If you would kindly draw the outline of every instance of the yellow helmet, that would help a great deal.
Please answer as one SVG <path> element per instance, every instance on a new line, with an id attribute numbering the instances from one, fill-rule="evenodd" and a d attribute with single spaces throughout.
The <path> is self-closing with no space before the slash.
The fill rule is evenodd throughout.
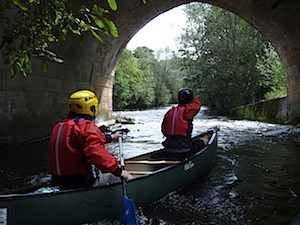
<path id="1" fill-rule="evenodd" d="M 69 110 L 77 114 L 85 114 L 94 117 L 98 114 L 98 100 L 94 92 L 87 90 L 80 90 L 82 91 L 77 91 L 70 95 L 69 100 Z"/>

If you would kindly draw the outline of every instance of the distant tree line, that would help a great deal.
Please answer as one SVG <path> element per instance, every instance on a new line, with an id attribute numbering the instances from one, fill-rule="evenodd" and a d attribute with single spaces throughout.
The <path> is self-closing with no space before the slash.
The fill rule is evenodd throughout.
<path id="1" fill-rule="evenodd" d="M 154 51 L 149 49 L 146 47 L 138 47 L 134 52 L 127 49 L 124 50 L 116 69 L 113 96 L 114 110 L 132 109 L 137 108 L 141 109 L 145 108 L 163 106 L 169 103 L 177 102 L 177 93 L 183 82 L 183 78 L 180 73 L 177 61 L 180 59 L 175 56 L 170 56 L 171 52 L 164 52 L 170 57 L 160 60 L 154 55 Z"/>
<path id="2" fill-rule="evenodd" d="M 200 99 L 204 105 L 208 106 L 213 113 L 227 115 L 236 107 L 262 100 L 281 96 L 286 94 L 286 88 L 285 81 L 280 60 L 273 46 L 256 30 L 242 19 L 231 13 L 219 8 L 200 3 L 191 3 L 186 6 L 185 11 L 188 20 L 188 24 L 179 38 L 180 48 L 178 52 L 170 54 L 167 59 L 160 60 L 155 57 L 153 51 L 147 48 L 138 48 L 134 51 L 125 50 L 117 67 L 114 88 L 114 103 L 115 109 L 142 108 L 165 105 L 176 102 L 177 93 L 180 88 L 187 87 L 191 88 Z"/>

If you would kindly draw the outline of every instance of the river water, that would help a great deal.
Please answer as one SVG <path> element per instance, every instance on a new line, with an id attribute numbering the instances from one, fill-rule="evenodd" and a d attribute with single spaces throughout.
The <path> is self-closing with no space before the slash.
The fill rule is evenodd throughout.
<path id="1" fill-rule="evenodd" d="M 211 116 L 204 107 L 194 120 L 194 135 L 198 132 L 217 125 L 220 127 L 218 142 L 218 155 L 215 164 L 207 175 L 194 181 L 191 185 L 168 195 L 161 199 L 145 207 L 137 208 L 140 224 L 176 225 L 178 224 L 193 225 L 211 224 L 220 225 L 289 225 L 293 219 L 300 211 L 300 132 L 298 128 L 274 137 L 265 137 L 262 132 L 268 130 L 274 130 L 289 127 L 282 125 L 243 120 L 234 120 L 223 117 Z M 0 192 L 24 186 L 39 184 L 49 181 L 49 176 L 46 171 L 46 142 L 42 142 L 27 146 L 21 146 L 17 149 L 1 151 Z M 161 148 L 163 137 L 160 131 L 161 120 L 169 107 L 142 111 L 114 112 L 114 116 L 133 118 L 135 123 L 120 126 L 130 130 L 123 143 L 123 150 L 126 158 L 134 156 Z M 112 154 L 117 154 L 118 148 L 115 143 L 108 146 Z M 117 224 L 117 221 L 106 221 L 105 224 Z"/>

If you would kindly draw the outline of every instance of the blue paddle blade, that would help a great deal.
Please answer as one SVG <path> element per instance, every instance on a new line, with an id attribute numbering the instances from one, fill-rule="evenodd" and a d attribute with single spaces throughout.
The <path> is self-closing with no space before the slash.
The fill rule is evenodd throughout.
<path id="1" fill-rule="evenodd" d="M 120 225 L 138 225 L 136 214 L 136 211 L 135 206 L 133 200 L 129 198 L 125 195 L 123 198 L 123 206 L 120 218 Z"/>

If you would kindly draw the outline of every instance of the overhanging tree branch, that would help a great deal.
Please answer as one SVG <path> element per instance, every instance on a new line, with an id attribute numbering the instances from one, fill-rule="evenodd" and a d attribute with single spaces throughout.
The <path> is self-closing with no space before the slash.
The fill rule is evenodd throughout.
<path id="1" fill-rule="evenodd" d="M 0 21 L 2 28 L 2 40 L 0 44 L 0 51 L 6 65 L 10 66 L 10 73 L 12 77 L 19 74 L 26 76 L 32 72 L 32 58 L 37 58 L 42 60 L 42 70 L 46 70 L 48 61 L 62 63 L 63 59 L 59 58 L 49 47 L 51 43 L 55 43 L 66 40 L 68 35 L 74 35 L 81 36 L 85 32 L 91 33 L 100 43 L 104 42 L 102 36 L 118 37 L 118 30 L 113 21 L 109 17 L 110 10 L 117 10 L 117 4 L 115 0 L 105 0 L 108 4 L 109 8 L 105 9 L 96 4 L 92 6 L 74 4 L 71 0 L 0 0 Z M 142 0 L 145 4 L 147 0 Z"/>

